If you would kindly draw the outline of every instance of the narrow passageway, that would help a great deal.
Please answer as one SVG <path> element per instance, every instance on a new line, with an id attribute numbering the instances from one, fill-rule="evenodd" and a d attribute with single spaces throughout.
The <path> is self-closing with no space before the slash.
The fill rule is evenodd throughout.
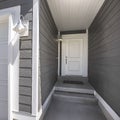
<path id="1" fill-rule="evenodd" d="M 83 82 L 84 81 L 77 81 L 77 83 L 70 81 L 68 81 L 68 83 L 62 78 L 64 80 L 58 80 L 58 82 L 56 84 L 55 90 L 53 96 L 52 101 L 45 115 L 43 120 L 106 120 L 106 119 L 101 110 L 98 104 L 98 102 L 94 95 L 94 90 L 91 86 L 87 81 L 87 80 Z"/>
<path id="2" fill-rule="evenodd" d="M 40 30 L 41 39 L 40 50 L 41 48 L 40 56 L 40 60 L 41 64 L 40 66 L 41 74 L 40 72 L 41 80 L 40 78 L 41 87 L 40 92 L 42 100 L 42 107 L 44 116 L 44 120 L 107 120 L 120 120 L 120 107 L 119 105 L 120 97 L 118 92 L 120 88 L 119 85 L 120 72 L 119 63 L 120 49 L 119 32 L 120 28 L 119 24 L 120 2 L 119 0 L 41 0 L 40 9 Z M 57 80 L 57 76 L 59 76 Z"/>

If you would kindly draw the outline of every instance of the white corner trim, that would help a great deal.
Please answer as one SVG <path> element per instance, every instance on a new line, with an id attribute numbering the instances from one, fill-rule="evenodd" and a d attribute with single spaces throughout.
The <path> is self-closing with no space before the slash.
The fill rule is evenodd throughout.
<path id="1" fill-rule="evenodd" d="M 98 99 L 98 103 L 102 110 L 104 114 L 108 120 L 120 120 L 120 118 L 115 112 L 106 102 L 95 90 L 94 94 L 97 99 Z"/>
<path id="2" fill-rule="evenodd" d="M 37 119 L 35 120 L 43 120 L 41 119 L 43 112 L 42 108 L 41 108 L 38 113 Z"/>
<path id="3" fill-rule="evenodd" d="M 38 120 L 40 119 L 41 120 L 42 120 L 51 102 L 52 97 L 55 90 L 55 88 L 54 86 L 50 93 L 45 102 L 40 110 L 38 115 Z"/>
<path id="4" fill-rule="evenodd" d="M 32 42 L 33 40 L 32 49 L 32 115 L 37 116 L 38 114 L 38 85 L 39 71 L 39 67 L 38 69 L 39 65 L 39 0 L 33 0 L 33 38 Z"/>

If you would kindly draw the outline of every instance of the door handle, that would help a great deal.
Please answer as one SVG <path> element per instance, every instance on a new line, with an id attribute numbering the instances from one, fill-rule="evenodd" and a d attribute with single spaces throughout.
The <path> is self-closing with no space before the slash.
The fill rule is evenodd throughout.
<path id="1" fill-rule="evenodd" d="M 65 59 L 66 65 L 67 63 L 67 57 L 66 55 Z"/>

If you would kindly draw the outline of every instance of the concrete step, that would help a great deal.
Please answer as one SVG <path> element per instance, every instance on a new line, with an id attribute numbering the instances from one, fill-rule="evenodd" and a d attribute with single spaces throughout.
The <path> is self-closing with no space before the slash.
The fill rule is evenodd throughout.
<path id="1" fill-rule="evenodd" d="M 65 87 L 59 86 L 61 87 L 57 86 L 55 88 L 56 91 L 67 92 L 79 93 L 84 94 L 89 94 L 94 95 L 94 89 L 90 89 L 84 88 L 86 89 L 82 88 L 77 88 L 69 87 Z"/>
<path id="2" fill-rule="evenodd" d="M 71 81 L 79 81 L 88 82 L 88 78 L 87 77 L 77 76 L 58 76 L 58 80 L 62 80 L 62 81 L 66 80 Z"/>
<path id="3" fill-rule="evenodd" d="M 75 93 L 71 92 L 67 92 L 55 91 L 53 95 L 53 97 L 60 100 L 64 100 L 72 102 L 80 103 L 84 103 L 87 104 L 85 103 L 93 104 L 97 104 L 97 99 L 93 96 L 95 95 L 87 94 Z"/>

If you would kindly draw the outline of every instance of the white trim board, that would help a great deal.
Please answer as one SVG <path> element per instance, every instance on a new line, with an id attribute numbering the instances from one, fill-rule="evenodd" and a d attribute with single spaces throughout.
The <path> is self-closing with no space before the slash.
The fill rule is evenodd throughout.
<path id="1" fill-rule="evenodd" d="M 52 99 L 52 97 L 55 90 L 55 87 L 53 87 L 53 89 L 51 91 L 48 97 L 47 98 L 43 106 L 42 106 L 42 110 L 41 109 L 39 113 L 40 113 L 38 117 L 39 119 L 42 120 L 51 102 Z M 41 112 L 42 111 L 42 112 Z"/>
<path id="2" fill-rule="evenodd" d="M 108 120 L 120 120 L 120 118 L 115 112 L 106 102 L 95 90 L 94 94 L 97 99 L 98 99 L 98 103 L 104 114 Z"/>
<path id="3" fill-rule="evenodd" d="M 32 115 L 36 116 L 37 118 L 38 112 L 38 86 L 39 70 L 39 0 L 33 0 L 33 38 L 32 42 L 33 40 L 32 49 Z"/>

